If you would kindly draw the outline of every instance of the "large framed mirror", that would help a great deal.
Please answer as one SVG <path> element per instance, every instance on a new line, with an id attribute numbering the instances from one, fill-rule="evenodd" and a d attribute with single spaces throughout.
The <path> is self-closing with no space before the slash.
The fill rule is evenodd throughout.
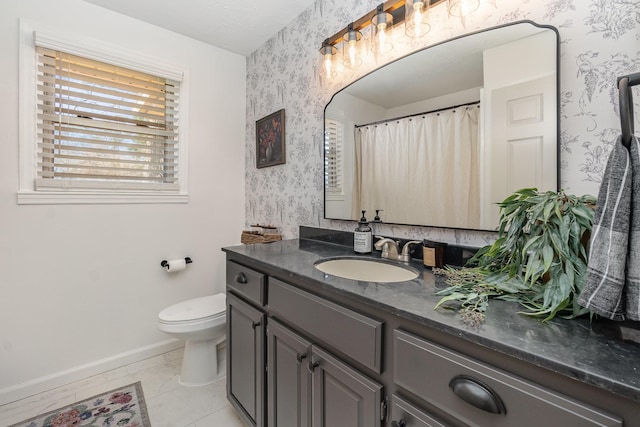
<path id="1" fill-rule="evenodd" d="M 528 21 L 520 21 L 459 37 L 408 55 L 370 73 L 335 94 L 325 109 L 325 219 L 359 220 L 361 210 L 366 210 L 371 220 L 375 210 L 381 210 L 381 221 L 388 223 L 482 230 L 495 230 L 498 225 L 499 210 L 496 204 L 518 189 L 528 187 L 557 191 L 559 187 L 559 105 L 558 64 L 559 39 L 557 29 Z"/>

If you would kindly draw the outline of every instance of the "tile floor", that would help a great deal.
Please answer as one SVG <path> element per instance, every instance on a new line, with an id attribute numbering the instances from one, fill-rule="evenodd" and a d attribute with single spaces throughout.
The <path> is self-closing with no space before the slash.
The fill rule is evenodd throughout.
<path id="1" fill-rule="evenodd" d="M 226 399 L 226 378 L 224 377 L 210 385 L 197 387 L 185 387 L 180 385 L 178 381 L 182 358 L 182 349 L 174 351 L 126 366 L 14 402 L 0 406 L 0 426 L 7 426 L 109 390 L 135 382 L 141 381 L 151 423 L 153 427 L 240 427 L 244 426 Z M 223 366 L 227 362 L 221 354 L 218 365 Z"/>

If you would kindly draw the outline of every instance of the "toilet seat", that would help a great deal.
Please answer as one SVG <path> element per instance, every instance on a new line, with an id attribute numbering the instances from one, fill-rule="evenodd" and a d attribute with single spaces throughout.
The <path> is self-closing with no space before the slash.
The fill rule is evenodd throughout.
<path id="1" fill-rule="evenodd" d="M 179 324 L 198 323 L 204 320 L 210 320 L 225 317 L 226 305 L 226 295 L 222 293 L 213 295 L 187 300 L 173 305 L 161 311 L 158 315 L 159 323 L 175 325 Z"/>

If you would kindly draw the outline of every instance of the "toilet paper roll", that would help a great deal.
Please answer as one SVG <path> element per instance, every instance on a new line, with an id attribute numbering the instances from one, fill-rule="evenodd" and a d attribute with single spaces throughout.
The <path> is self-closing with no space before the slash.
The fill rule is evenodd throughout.
<path id="1" fill-rule="evenodd" d="M 183 257 L 183 259 L 179 259 L 169 260 L 167 263 L 167 272 L 172 273 L 185 270 L 186 268 L 186 261 Z"/>

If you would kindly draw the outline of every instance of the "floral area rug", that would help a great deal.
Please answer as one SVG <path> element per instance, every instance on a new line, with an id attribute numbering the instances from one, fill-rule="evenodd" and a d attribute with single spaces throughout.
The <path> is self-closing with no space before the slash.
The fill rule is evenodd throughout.
<path id="1" fill-rule="evenodd" d="M 141 383 L 138 382 L 101 394 L 13 425 L 8 427 L 79 427 L 83 426 L 106 427 L 151 427 L 144 399 Z"/>

